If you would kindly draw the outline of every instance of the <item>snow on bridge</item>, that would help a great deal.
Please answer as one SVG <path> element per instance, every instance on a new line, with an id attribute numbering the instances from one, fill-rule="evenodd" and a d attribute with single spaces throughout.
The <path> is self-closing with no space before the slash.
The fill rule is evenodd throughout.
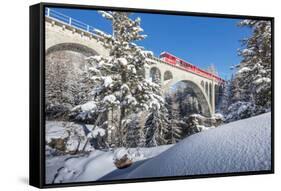
<path id="1" fill-rule="evenodd" d="M 215 108 L 218 102 L 224 83 L 222 79 L 199 68 L 188 69 L 178 64 L 172 64 L 166 60 L 155 57 L 147 58 L 152 63 L 146 70 L 146 77 L 153 81 L 155 78 L 155 74 L 159 74 L 160 82 L 162 86 L 163 93 L 167 92 L 173 85 L 179 82 L 183 82 L 189 86 L 193 90 L 199 101 L 202 107 L 202 114 L 209 116 L 215 113 Z M 62 14 L 51 9 L 47 8 L 45 12 L 45 26 L 46 38 L 45 43 L 46 57 L 54 52 L 65 50 L 75 52 L 84 56 L 98 55 L 107 56 L 109 55 L 109 51 L 104 48 L 103 46 L 98 43 L 95 32 L 94 33 L 95 28 L 77 20 Z"/>

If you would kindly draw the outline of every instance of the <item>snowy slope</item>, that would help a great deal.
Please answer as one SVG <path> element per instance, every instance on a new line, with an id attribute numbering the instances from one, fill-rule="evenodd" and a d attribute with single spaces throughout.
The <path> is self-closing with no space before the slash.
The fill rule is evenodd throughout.
<path id="1" fill-rule="evenodd" d="M 217 173 L 238 172 L 264 170 L 270 170 L 271 166 L 271 113 L 267 113 L 262 115 L 238 121 L 221 126 L 215 129 L 193 135 L 185 139 L 166 151 L 144 163 L 129 173 L 124 178 L 137 178 L 150 177 L 173 176 L 187 175 L 204 174 Z"/>
<path id="2" fill-rule="evenodd" d="M 66 160 L 62 168 L 58 169 L 58 173 L 55 176 L 54 183 L 71 182 L 75 182 L 96 180 L 102 176 L 116 169 L 112 161 L 112 155 L 114 155 L 110 152 L 95 151 L 90 154 L 90 156 L 86 157 L 71 157 Z"/>

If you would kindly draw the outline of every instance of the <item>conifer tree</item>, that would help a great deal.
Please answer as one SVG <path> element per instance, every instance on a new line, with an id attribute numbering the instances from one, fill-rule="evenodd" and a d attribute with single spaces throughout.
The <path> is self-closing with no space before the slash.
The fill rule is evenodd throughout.
<path id="1" fill-rule="evenodd" d="M 160 145 L 167 144 L 168 142 L 167 134 L 169 133 L 168 124 L 169 124 L 167 116 L 167 112 L 166 108 L 159 108 L 157 104 L 155 104 L 154 103 L 153 108 L 146 121 L 144 129 L 145 139 L 145 144 L 147 147 L 151 147 Z"/>
<path id="2" fill-rule="evenodd" d="M 150 81 L 145 78 L 145 68 L 150 64 L 147 60 L 148 57 L 152 56 L 152 52 L 146 51 L 134 43 L 137 41 L 142 40 L 147 36 L 140 34 L 143 30 L 140 26 L 140 18 L 133 20 L 129 17 L 130 13 L 124 12 L 100 11 L 99 13 L 105 18 L 112 22 L 113 35 L 107 34 L 99 30 L 95 30 L 98 40 L 105 48 L 109 50 L 109 56 L 105 57 L 101 56 L 93 56 L 88 59 L 90 67 L 88 69 L 88 77 L 92 79 L 97 84 L 91 93 L 91 100 L 97 106 L 90 111 L 102 114 L 103 112 L 116 111 L 118 114 L 118 123 L 111 129 L 115 129 L 117 138 L 115 146 L 125 146 L 124 138 L 127 133 L 126 124 L 128 116 L 129 116 L 133 113 L 138 113 L 143 111 L 154 112 L 153 105 L 158 105 L 156 106 L 163 110 L 164 106 L 164 101 L 160 94 L 160 86 L 157 84 Z"/>
<path id="3" fill-rule="evenodd" d="M 182 139 L 182 127 L 180 126 L 181 122 L 180 117 L 179 110 L 176 103 L 175 102 L 175 96 L 169 95 L 168 94 L 165 98 L 166 104 L 167 105 L 166 107 L 168 111 L 169 130 L 167 137 L 168 137 L 169 143 L 171 143 L 173 144 L 177 142 L 181 139 Z"/>
<path id="4" fill-rule="evenodd" d="M 249 27 L 252 31 L 252 36 L 242 41 L 242 45 L 246 48 L 239 50 L 239 54 L 242 58 L 242 60 L 238 67 L 238 72 L 237 70 L 236 76 L 240 90 L 241 98 L 244 101 L 250 102 L 257 106 L 262 110 L 266 109 L 271 107 L 271 22 L 263 20 L 244 20 L 239 23 L 239 26 L 244 27 Z"/>

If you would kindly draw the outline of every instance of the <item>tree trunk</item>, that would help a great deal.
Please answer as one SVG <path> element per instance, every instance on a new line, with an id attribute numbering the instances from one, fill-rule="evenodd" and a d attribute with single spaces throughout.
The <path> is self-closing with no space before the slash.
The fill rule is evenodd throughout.
<path id="1" fill-rule="evenodd" d="M 81 143 L 81 139 L 79 139 L 78 145 L 74 154 L 77 154 L 79 152 L 79 148 Z M 83 148 L 84 150 L 84 147 Z"/>
<path id="2" fill-rule="evenodd" d="M 97 120 L 96 120 L 94 125 L 90 132 L 91 133 L 92 132 L 99 122 L 103 114 L 104 113 L 100 113 L 97 118 Z M 85 143 L 81 152 L 84 152 L 89 141 L 89 139 L 88 137 Z"/>
<path id="3" fill-rule="evenodd" d="M 119 123 L 119 127 L 118 134 L 119 134 L 118 138 L 119 146 L 122 147 L 124 146 L 123 139 L 124 134 L 124 130 L 122 124 L 122 122 L 125 117 L 125 107 L 121 105 L 120 106 L 120 112 Z M 122 72 L 121 76 L 122 84 L 125 84 L 127 81 L 127 76 L 126 72 Z M 122 97 L 120 101 L 122 103 L 124 99 L 124 96 L 122 92 Z"/>

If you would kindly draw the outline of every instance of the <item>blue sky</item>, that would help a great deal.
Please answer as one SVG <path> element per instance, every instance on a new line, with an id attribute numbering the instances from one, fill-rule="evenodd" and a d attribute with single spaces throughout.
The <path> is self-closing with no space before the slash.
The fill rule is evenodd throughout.
<path id="1" fill-rule="evenodd" d="M 210 64 L 214 64 L 218 71 L 220 76 L 225 79 L 229 79 L 232 72 L 229 68 L 233 65 L 238 64 L 241 59 L 237 54 L 237 49 L 241 47 L 239 40 L 243 39 L 249 36 L 252 32 L 247 28 L 241 28 L 236 26 L 240 19 L 230 19 L 188 16 L 167 15 L 157 14 L 135 13 L 131 16 L 132 18 L 141 17 L 141 26 L 144 30 L 144 34 L 149 35 L 146 39 L 137 43 L 142 46 L 143 46 L 148 50 L 152 50 L 157 57 L 162 51 L 167 51 L 205 70 Z M 94 10 L 67 9 L 59 8 L 52 8 L 52 9 L 76 19 L 108 33 L 112 33 L 111 22 L 103 18 Z"/>

